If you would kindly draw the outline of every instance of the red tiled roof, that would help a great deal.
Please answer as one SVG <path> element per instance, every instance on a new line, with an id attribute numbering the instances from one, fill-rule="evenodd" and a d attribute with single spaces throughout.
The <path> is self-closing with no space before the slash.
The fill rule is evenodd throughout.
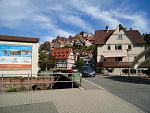
<path id="1" fill-rule="evenodd" d="M 108 38 L 113 34 L 114 30 L 109 30 L 108 32 L 105 30 L 99 30 L 95 31 L 95 44 L 105 44 Z"/>
<path id="2" fill-rule="evenodd" d="M 70 48 L 54 48 L 52 51 L 51 55 L 55 57 L 57 59 L 68 59 L 69 56 L 71 51 L 73 50 Z"/>
<path id="3" fill-rule="evenodd" d="M 109 31 L 103 30 L 99 30 L 95 31 L 95 44 L 105 44 L 106 42 L 113 33 L 115 30 L 107 30 Z M 137 30 L 124 30 L 124 31 L 127 36 L 132 42 L 134 44 L 144 44 L 145 43 L 144 40 L 141 35 L 139 31 Z"/>

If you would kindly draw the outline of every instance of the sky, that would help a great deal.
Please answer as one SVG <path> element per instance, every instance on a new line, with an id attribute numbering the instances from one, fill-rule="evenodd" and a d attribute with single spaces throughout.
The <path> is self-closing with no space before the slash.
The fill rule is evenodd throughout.
<path id="1" fill-rule="evenodd" d="M 95 30 L 101 30 L 105 29 L 105 26 L 109 26 L 110 29 L 114 29 L 120 24 L 127 28 L 138 29 L 142 33 L 150 33 L 150 12 L 149 8 L 150 0 L 0 0 L 0 35 L 20 36 L 40 38 L 40 42 L 50 41 L 55 38 L 57 35 L 66 37 L 73 36 L 78 33 L 82 31 L 95 34 Z"/>

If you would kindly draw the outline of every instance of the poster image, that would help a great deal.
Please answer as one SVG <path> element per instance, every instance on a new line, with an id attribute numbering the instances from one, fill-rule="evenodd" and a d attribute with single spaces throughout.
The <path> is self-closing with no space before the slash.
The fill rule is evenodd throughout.
<path id="1" fill-rule="evenodd" d="M 32 46 L 24 46 L 10 45 L 0 44 L 0 68 L 31 68 L 32 63 L 31 59 L 32 61 Z"/>

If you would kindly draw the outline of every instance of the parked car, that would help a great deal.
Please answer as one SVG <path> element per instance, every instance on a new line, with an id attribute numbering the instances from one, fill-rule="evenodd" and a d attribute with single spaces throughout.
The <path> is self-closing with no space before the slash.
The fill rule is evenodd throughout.
<path id="1" fill-rule="evenodd" d="M 79 71 L 81 74 L 82 72 L 82 76 L 85 77 L 95 77 L 96 75 L 95 71 L 89 66 L 84 66 L 80 68 Z"/>

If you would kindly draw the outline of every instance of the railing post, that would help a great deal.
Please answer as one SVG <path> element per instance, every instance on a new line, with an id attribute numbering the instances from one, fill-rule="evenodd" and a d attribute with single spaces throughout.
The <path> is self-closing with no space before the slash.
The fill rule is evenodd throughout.
<path id="1" fill-rule="evenodd" d="M 52 82 L 50 88 L 51 86 L 51 91 L 52 89 Z"/>
<path id="2" fill-rule="evenodd" d="M 3 79 L 3 75 L 2 73 L 1 84 L 1 91 L 3 91 L 3 87 L 4 83 Z"/>
<path id="3" fill-rule="evenodd" d="M 29 72 L 28 74 L 28 92 L 30 87 L 29 84 Z"/>
<path id="4" fill-rule="evenodd" d="M 79 73 L 80 77 L 80 86 L 81 88 L 82 78 L 82 73 Z"/>
<path id="5" fill-rule="evenodd" d="M 73 87 L 73 78 L 72 80 L 72 89 Z"/>
<path id="6" fill-rule="evenodd" d="M 74 86 L 74 80 L 75 76 L 73 74 L 72 83 L 72 89 Z"/>

